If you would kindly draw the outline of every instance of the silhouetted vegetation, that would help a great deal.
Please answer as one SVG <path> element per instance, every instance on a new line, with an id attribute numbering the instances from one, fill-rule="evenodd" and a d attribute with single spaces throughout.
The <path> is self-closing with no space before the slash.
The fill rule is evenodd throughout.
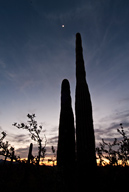
<path id="1" fill-rule="evenodd" d="M 39 147 L 38 148 L 38 156 L 36 157 L 37 165 L 39 165 L 40 159 L 42 157 L 44 159 L 46 151 L 46 143 L 47 141 L 45 136 L 45 144 L 43 147 L 42 144 L 43 139 L 40 138 L 40 135 L 42 128 L 41 124 L 38 129 L 38 126 L 37 121 L 33 118 L 35 118 L 35 114 L 30 115 L 29 113 L 27 116 L 29 119 L 28 124 L 21 123 L 21 124 L 14 123 L 13 125 L 17 127 L 19 129 L 24 129 L 28 130 L 31 136 L 31 139 L 37 142 Z M 33 159 L 33 156 L 30 157 Z"/>
<path id="2" fill-rule="evenodd" d="M 64 181 L 65 185 L 62 186 L 64 191 L 69 191 L 73 190 L 74 172 L 75 160 L 75 136 L 74 119 L 73 112 L 71 104 L 70 85 L 68 80 L 66 79 L 65 78 L 62 82 L 61 91 L 61 107 L 59 125 L 59 136 L 58 141 L 57 160 L 57 164 L 59 169 L 59 173 L 58 176 L 60 175 L 61 180 Z M 58 190 L 61 191 L 61 190 L 62 189 Z"/>
<path id="3" fill-rule="evenodd" d="M 19 161 L 19 157 L 16 157 L 15 154 L 14 147 L 10 146 L 10 145 L 7 140 L 5 143 L 4 140 L 7 134 L 3 131 L 1 134 L 2 136 L 0 139 L 0 148 L 1 152 L 0 150 L 0 155 L 5 156 L 4 165 L 8 157 L 9 158 L 10 158 L 12 164 L 14 158 L 15 161 Z"/>
<path id="4" fill-rule="evenodd" d="M 94 186 L 88 184 L 92 181 L 94 183 L 95 176 L 96 172 L 96 167 L 95 146 L 95 142 L 94 131 L 92 113 L 92 106 L 89 89 L 88 86 L 86 79 L 85 65 L 84 64 L 83 55 L 82 42 L 80 33 L 77 33 L 76 36 L 76 86 L 75 103 L 76 123 L 76 131 L 77 151 L 77 164 L 78 168 L 77 172 L 78 176 L 78 180 L 77 185 L 78 191 L 83 191 L 85 187 L 86 177 L 87 179 L 87 186 L 90 190 L 90 191 L 94 190 Z"/>
<path id="5" fill-rule="evenodd" d="M 94 132 L 92 114 L 92 105 L 89 91 L 88 86 L 86 80 L 86 74 L 85 70 L 83 57 L 82 46 L 81 36 L 78 32 L 76 35 L 76 94 L 75 99 L 76 99 L 75 103 L 76 121 L 76 127 L 77 147 L 77 159 L 79 166 L 84 166 L 84 164 L 88 165 L 89 168 L 89 166 L 94 167 L 96 166 L 95 149 L 95 143 Z"/>
<path id="6" fill-rule="evenodd" d="M 93 122 L 92 115 L 92 106 L 89 89 L 86 80 L 86 75 L 83 57 L 81 36 L 78 32 L 76 35 L 76 96 L 75 100 L 76 124 L 77 159 L 76 160 L 75 147 L 75 137 L 74 118 L 71 104 L 70 85 L 67 79 L 62 80 L 61 95 L 61 107 L 59 125 L 59 135 L 58 142 L 57 159 L 56 158 L 56 149 L 52 146 L 51 148 L 53 156 L 48 162 L 53 162 L 53 166 L 53 167 L 39 165 L 40 160 L 45 158 L 47 141 L 45 135 L 43 140 L 40 135 L 43 126 L 38 126 L 37 122 L 35 119 L 35 114 L 27 115 L 28 119 L 29 119 L 27 123 L 15 123 L 12 125 L 19 129 L 24 129 L 29 132 L 32 140 L 38 143 L 38 155 L 33 157 L 33 143 L 30 143 L 30 146 L 28 150 L 28 160 L 21 160 L 19 156 L 16 156 L 14 148 L 5 140 L 6 135 L 5 131 L 1 133 L 0 144 L 0 155 L 5 157 L 3 161 L 0 161 L 0 189 L 4 191 L 38 191 L 51 192 L 49 191 L 58 192 L 68 192 L 75 191 L 73 192 L 88 191 L 86 190 L 104 192 L 114 191 L 124 191 L 128 187 L 124 184 L 128 183 L 129 171 L 128 163 L 129 157 L 129 139 L 126 134 L 122 125 L 117 130 L 123 139 L 120 140 L 115 138 L 113 142 L 109 143 L 102 139 L 100 146 L 96 148 L 96 152 L 97 156 L 95 156 L 95 143 Z M 96 166 L 96 158 L 99 159 L 99 167 Z M 9 164 L 6 162 L 8 157 L 10 160 Z M 109 161 L 108 165 L 105 163 L 105 159 Z M 58 166 L 54 166 L 56 159 Z M 19 162 L 14 164 L 13 161 Z M 42 145 L 44 140 L 44 146 Z M 119 163 L 120 160 L 121 166 Z M 101 166 L 106 165 L 108 166 Z"/>
<path id="7" fill-rule="evenodd" d="M 127 137 L 122 125 L 121 123 L 120 125 L 120 129 L 117 129 L 117 131 L 121 134 L 122 138 L 120 141 L 119 141 L 116 137 L 112 143 L 108 143 L 103 140 L 105 139 L 102 139 L 102 143 L 100 143 L 100 147 L 97 147 L 96 150 L 98 157 L 99 161 L 100 161 L 99 165 L 101 166 L 105 164 L 104 158 L 105 159 L 106 159 L 110 162 L 107 164 L 112 165 L 117 165 L 121 164 L 122 166 L 126 166 L 128 165 L 129 155 L 129 138 Z"/>
<path id="8" fill-rule="evenodd" d="M 33 157 L 32 152 L 33 144 L 31 143 L 29 149 L 28 158 L 28 162 L 29 164 L 31 160 L 32 163 L 34 159 L 34 155 Z"/>
<path id="9" fill-rule="evenodd" d="M 65 78 L 62 82 L 61 93 L 61 108 L 59 126 L 59 136 L 58 141 L 57 160 L 57 165 L 62 168 L 65 169 L 74 165 L 75 159 L 75 136 L 74 121 L 73 112 L 71 104 L 70 88 L 69 81 L 66 79 Z"/>

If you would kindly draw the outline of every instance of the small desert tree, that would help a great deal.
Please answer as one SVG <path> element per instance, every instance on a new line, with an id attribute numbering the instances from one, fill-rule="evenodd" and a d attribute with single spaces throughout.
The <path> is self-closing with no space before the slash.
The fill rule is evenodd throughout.
<path id="1" fill-rule="evenodd" d="M 122 135 L 122 139 L 119 143 L 119 148 L 118 152 L 119 160 L 121 160 L 123 165 L 126 166 L 128 164 L 129 156 L 129 139 L 126 134 L 125 132 L 122 124 L 120 124 L 120 129 L 117 129 L 118 132 Z"/>
<path id="2" fill-rule="evenodd" d="M 118 151 L 113 148 L 114 146 L 118 145 L 116 137 L 113 142 L 114 143 L 108 143 L 103 140 L 105 139 L 102 139 L 102 143 L 100 143 L 100 147 L 97 147 L 96 150 L 98 156 L 100 160 L 100 165 L 99 163 L 100 167 L 104 162 L 103 158 L 108 160 L 110 165 L 113 165 L 118 164 Z"/>
<path id="3" fill-rule="evenodd" d="M 1 134 L 2 134 L 2 137 L 0 139 L 0 146 L 1 152 L 0 150 L 0 155 L 5 156 L 5 160 L 4 163 L 5 163 L 7 158 L 9 157 L 11 160 L 11 164 L 13 161 L 13 159 L 17 160 L 16 156 L 14 154 L 14 147 L 10 146 L 10 145 L 7 140 L 6 142 L 3 141 L 7 134 L 3 131 Z"/>
<path id="4" fill-rule="evenodd" d="M 29 120 L 27 124 L 23 123 L 19 124 L 15 123 L 13 125 L 19 129 L 24 129 L 28 130 L 31 136 L 32 137 L 30 138 L 38 143 L 38 152 L 37 161 L 37 165 L 39 165 L 40 159 L 42 157 L 44 158 L 45 157 L 46 147 L 46 143 L 47 141 L 45 136 L 44 134 L 45 142 L 44 146 L 42 146 L 42 143 L 43 139 L 41 139 L 40 135 L 42 128 L 41 124 L 39 127 L 36 120 L 35 119 L 36 115 L 35 117 L 35 114 L 30 115 L 29 113 L 27 116 L 29 119 Z"/>

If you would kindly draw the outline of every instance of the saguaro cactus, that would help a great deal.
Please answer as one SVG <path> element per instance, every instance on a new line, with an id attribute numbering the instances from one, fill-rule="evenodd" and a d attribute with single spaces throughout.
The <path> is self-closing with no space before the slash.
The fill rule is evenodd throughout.
<path id="1" fill-rule="evenodd" d="M 30 165 L 30 162 L 33 156 L 32 154 L 33 144 L 31 142 L 29 149 L 28 158 L 28 162 Z"/>
<path id="2" fill-rule="evenodd" d="M 13 159 L 17 158 L 15 156 L 15 152 L 13 147 L 11 147 L 11 151 L 12 151 L 10 158 L 11 158 L 11 165 L 13 163 Z"/>
<path id="3" fill-rule="evenodd" d="M 70 87 L 69 82 L 66 78 L 62 81 L 61 94 L 61 109 L 60 114 L 59 131 L 58 145 L 57 158 L 57 165 L 64 168 L 66 167 L 70 167 L 74 165 L 75 157 L 75 138 L 74 121 L 73 113 L 72 109 L 71 104 Z"/>
<path id="4" fill-rule="evenodd" d="M 95 143 L 94 132 L 92 114 L 92 107 L 90 95 L 88 87 L 86 80 L 86 74 L 84 64 L 82 46 L 81 36 L 78 32 L 76 35 L 76 96 L 75 100 L 76 122 L 76 127 L 77 147 L 77 158 L 78 164 L 82 166 L 87 165 L 88 167 L 92 167 L 96 166 L 95 147 Z"/>

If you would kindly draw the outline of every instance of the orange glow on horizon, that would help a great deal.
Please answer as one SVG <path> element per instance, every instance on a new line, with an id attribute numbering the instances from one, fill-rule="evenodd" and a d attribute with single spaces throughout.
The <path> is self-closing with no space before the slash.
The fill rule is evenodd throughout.
<path id="1" fill-rule="evenodd" d="M 52 165 L 57 166 L 57 161 L 56 159 L 53 164 L 53 160 L 50 158 L 48 157 L 43 160 L 45 161 L 42 161 L 42 157 L 39 163 L 39 165 L 44 166 L 42 165 L 49 166 L 54 166 Z M 104 160 L 102 163 L 102 167 L 103 166 L 109 165 L 109 160 L 105 159 Z M 118 165 L 125 166 L 122 164 L 122 160 L 118 160 L 118 163 L 112 166 L 116 166 Z M 22 158 L 18 159 L 21 161 L 25 161 L 26 164 L 28 159 L 29 158 Z M 97 166 L 101 165 L 100 164 L 100 159 L 97 159 L 96 162 L 97 162 Z M 7 158 L 6 161 L 10 162 L 12 160 L 9 158 Z M 126 165 L 129 166 L 129 160 L 128 160 Z M 4 161 L 5 159 L 6 158 L 0 158 Z M 15 160 L 13 160 L 13 162 L 18 162 Z M 49 158 L 51 161 L 48 161 Z"/>
<path id="2" fill-rule="evenodd" d="M 45 161 L 42 161 L 42 157 L 39 163 L 39 165 L 40 165 L 43 166 L 41 165 L 49 166 L 53 166 L 53 161 L 48 161 L 48 159 L 52 159 L 48 157 L 43 160 Z M 21 161 L 25 161 L 26 164 L 28 159 L 29 158 L 22 158 L 18 159 Z M 7 157 L 6 161 L 9 162 L 11 161 L 11 159 Z M 57 165 L 57 161 L 55 159 L 54 164 L 55 167 Z M 4 162 L 5 158 L 2 158 L 2 155 L 0 159 L 2 159 Z M 15 160 L 13 160 L 13 162 L 18 162 Z M 30 164 L 31 164 L 31 163 L 30 162 Z"/>

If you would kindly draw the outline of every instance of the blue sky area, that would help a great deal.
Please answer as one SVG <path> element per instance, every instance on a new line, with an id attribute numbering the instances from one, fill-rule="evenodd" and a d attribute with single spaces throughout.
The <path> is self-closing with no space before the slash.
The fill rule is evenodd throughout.
<path id="1" fill-rule="evenodd" d="M 27 131 L 17 129 L 11 125 L 15 122 L 26 122 L 28 113 L 35 113 L 38 123 L 43 125 L 43 130 L 42 137 L 45 133 L 48 142 L 47 145 L 49 155 L 51 145 L 57 146 L 58 129 L 60 110 L 60 98 L 61 82 L 65 77 L 69 80 L 71 88 L 72 106 L 74 112 L 75 106 L 75 88 L 76 84 L 75 73 L 75 36 L 77 32 L 81 33 L 86 72 L 86 76 L 91 95 L 93 111 L 94 124 L 96 141 L 96 146 L 103 137 L 109 141 L 113 138 L 119 136 L 117 129 L 122 122 L 126 132 L 129 133 L 129 40 L 129 0 L 69 0 L 62 1 L 54 0 L 43 1 L 41 0 L 1 0 L 0 3 L 0 131 L 7 131 L 7 140 L 14 146 L 18 153 L 23 157 L 28 153 L 28 147 L 31 141 Z"/>

